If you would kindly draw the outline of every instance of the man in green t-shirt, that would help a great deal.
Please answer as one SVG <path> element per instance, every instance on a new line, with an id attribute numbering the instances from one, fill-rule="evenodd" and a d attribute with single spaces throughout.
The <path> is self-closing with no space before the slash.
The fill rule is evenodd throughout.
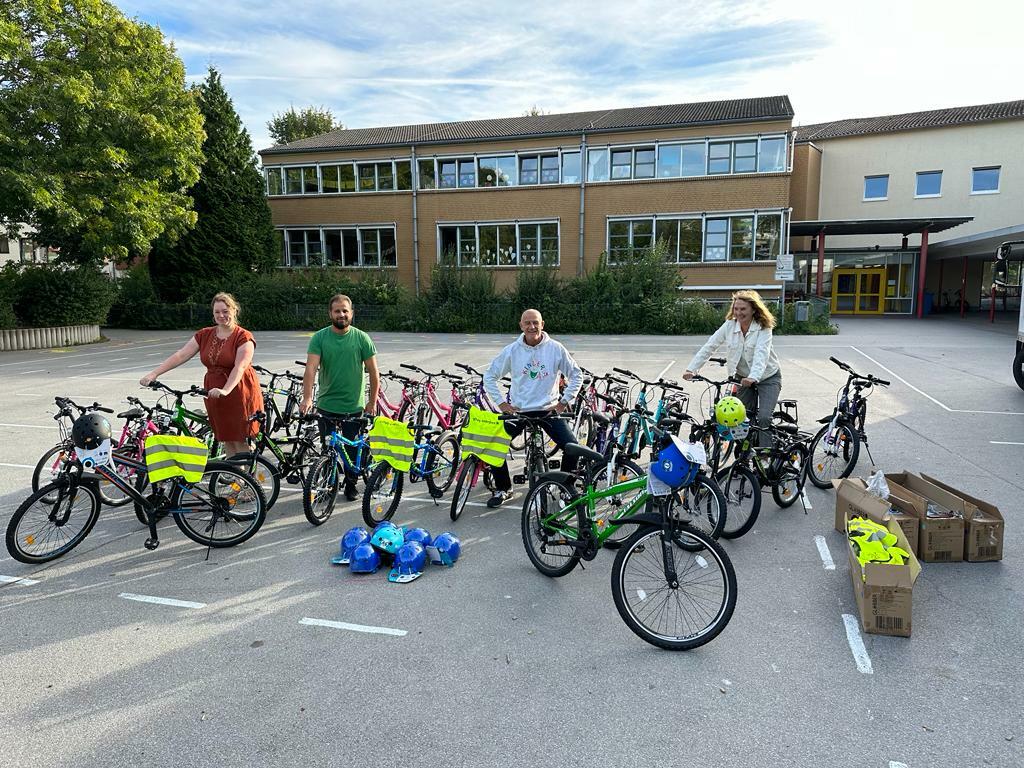
<path id="1" fill-rule="evenodd" d="M 376 348 L 366 333 L 351 325 L 354 311 L 351 299 L 344 294 L 335 294 L 329 304 L 329 316 L 332 324 L 316 332 L 309 342 L 303 382 L 303 401 L 301 407 L 303 413 L 311 412 L 313 383 L 319 371 L 319 392 L 316 404 L 322 439 L 337 427 L 347 439 L 353 440 L 358 436 L 359 426 L 355 419 L 374 414 L 379 388 L 379 374 L 376 359 Z M 345 496 L 350 501 L 357 498 L 356 473 L 346 471 Z M 365 382 L 364 371 L 368 375 L 370 388 L 368 401 L 365 395 Z"/>

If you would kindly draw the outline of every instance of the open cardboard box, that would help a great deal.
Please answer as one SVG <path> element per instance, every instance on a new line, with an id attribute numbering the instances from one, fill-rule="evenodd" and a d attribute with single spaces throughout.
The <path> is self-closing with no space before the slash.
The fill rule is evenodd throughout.
<path id="1" fill-rule="evenodd" d="M 918 475 L 905 471 L 901 473 L 887 473 L 885 477 L 892 495 L 901 509 L 912 512 L 919 521 L 919 538 L 916 553 L 922 562 L 959 562 L 963 560 L 965 527 L 967 512 L 964 499 Z M 928 517 L 927 511 L 929 502 L 950 512 L 952 516 Z"/>
<path id="2" fill-rule="evenodd" d="M 964 559 L 971 562 L 997 561 L 1002 559 L 1005 522 L 1000 510 L 990 503 L 974 497 L 927 474 L 921 473 L 922 479 L 953 494 L 962 500 L 965 508 L 965 522 Z"/>

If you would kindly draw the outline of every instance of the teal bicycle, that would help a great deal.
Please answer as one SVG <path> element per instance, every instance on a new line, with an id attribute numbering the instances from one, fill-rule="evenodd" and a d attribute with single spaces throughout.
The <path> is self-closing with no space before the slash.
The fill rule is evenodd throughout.
<path id="1" fill-rule="evenodd" d="M 316 527 L 327 521 L 333 512 L 338 493 L 348 471 L 362 478 L 366 483 L 371 465 L 370 448 L 366 433 L 368 418 L 353 419 L 359 426 L 359 436 L 354 439 L 345 438 L 337 429 L 326 437 L 323 456 L 307 471 L 303 487 L 303 510 L 308 521 Z"/>
<path id="2" fill-rule="evenodd" d="M 617 552 L 611 571 L 611 587 L 616 607 L 625 624 L 644 641 L 668 650 L 688 650 L 703 645 L 718 635 L 730 621 L 736 604 L 737 584 L 734 567 L 724 549 L 712 537 L 687 523 L 693 494 L 703 487 L 722 511 L 726 505 L 718 488 L 698 469 L 691 484 L 665 496 L 651 496 L 645 476 L 599 490 L 587 483 L 581 493 L 576 485 L 579 477 L 555 471 L 541 477 L 523 502 L 522 532 L 525 549 L 536 570 L 549 577 L 565 576 L 583 561 L 595 558 L 602 544 L 618 530 L 628 526 L 638 527 Z M 563 452 L 579 457 L 582 466 L 605 462 L 604 455 L 572 443 Z M 617 497 L 629 499 L 611 516 L 602 520 L 595 511 L 601 500 Z M 660 430 L 655 448 L 660 450 L 669 438 Z"/>

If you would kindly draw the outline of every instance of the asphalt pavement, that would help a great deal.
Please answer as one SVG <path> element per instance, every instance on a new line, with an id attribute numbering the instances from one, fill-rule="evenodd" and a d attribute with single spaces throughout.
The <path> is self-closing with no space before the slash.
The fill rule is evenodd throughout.
<path id="1" fill-rule="evenodd" d="M 1024 697 L 1018 660 L 1024 657 L 1020 506 L 1024 493 L 1024 396 L 1010 376 L 1015 323 L 881 318 L 842 321 L 837 337 L 776 337 L 783 370 L 783 397 L 797 398 L 803 427 L 828 414 L 845 377 L 828 356 L 893 381 L 872 395 L 867 426 L 874 465 L 889 471 L 924 471 L 996 504 L 1006 519 L 1005 558 L 995 563 L 925 564 L 913 594 L 913 638 L 848 634 L 844 616 L 857 616 L 842 536 L 832 530 L 834 495 L 809 487 L 807 508 L 777 509 L 767 493 L 753 531 L 725 545 L 739 575 L 738 603 L 732 622 L 716 640 L 690 653 L 670 653 L 645 644 L 624 626 L 611 600 L 609 552 L 558 580 L 536 573 L 524 552 L 520 532 L 521 494 L 506 508 L 489 511 L 482 488 L 455 524 L 420 485 L 408 485 L 396 521 L 460 535 L 464 554 L 453 569 L 432 567 L 416 583 L 391 585 L 383 572 L 362 577 L 328 563 L 344 530 L 361 522 L 359 503 L 340 502 L 332 519 L 317 529 L 305 521 L 297 488 L 288 485 L 258 535 L 239 547 L 206 553 L 165 520 L 158 551 L 144 550 L 145 533 L 130 510 L 105 508 L 95 529 L 73 553 L 47 566 L 24 566 L 0 552 L 0 743 L 3 766 L 212 766 L 374 764 L 457 766 L 909 766 L 1024 766 Z M 32 466 L 58 436 L 52 414 L 55 394 L 118 408 L 127 394 L 154 399 L 136 380 L 186 341 L 187 333 L 107 331 L 108 341 L 78 348 L 0 354 L 0 516 L 4 521 L 27 495 Z M 677 377 L 704 339 L 693 337 L 559 336 L 584 366 L 599 371 L 625 366 L 646 377 Z M 431 368 L 486 364 L 513 335 L 434 335 L 373 333 L 382 369 L 408 362 Z M 297 368 L 310 334 L 258 333 L 256 362 L 272 369 Z M 201 383 L 202 367 L 195 361 L 163 377 L 171 386 Z M 700 407 L 702 388 L 689 384 L 692 414 Z M 870 669 L 854 656 L 859 638 Z M 863 451 L 859 471 L 871 468 Z"/>

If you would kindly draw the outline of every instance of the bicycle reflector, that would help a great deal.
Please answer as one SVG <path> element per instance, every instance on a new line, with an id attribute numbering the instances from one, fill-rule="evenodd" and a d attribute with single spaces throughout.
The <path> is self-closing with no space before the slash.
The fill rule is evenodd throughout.
<path id="1" fill-rule="evenodd" d="M 738 425 L 744 421 L 746 417 L 746 410 L 744 405 L 741 400 L 732 396 L 722 398 L 715 404 L 715 417 L 718 424 L 728 427 L 733 427 Z"/>
<path id="2" fill-rule="evenodd" d="M 659 451 L 650 466 L 650 473 L 657 479 L 674 489 L 680 488 L 691 484 L 700 468 L 699 464 L 688 459 L 685 454 L 685 443 L 676 436 L 672 436 L 670 441 Z"/>

